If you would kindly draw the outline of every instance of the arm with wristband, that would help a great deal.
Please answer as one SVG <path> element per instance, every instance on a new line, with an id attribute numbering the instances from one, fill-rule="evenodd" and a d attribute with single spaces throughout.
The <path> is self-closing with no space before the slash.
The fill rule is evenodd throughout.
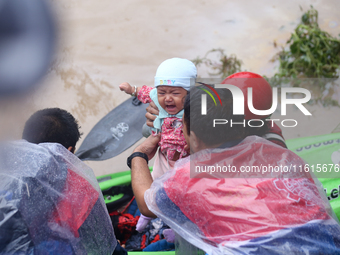
<path id="1" fill-rule="evenodd" d="M 141 213 L 145 216 L 155 218 L 157 217 L 148 209 L 144 199 L 144 195 L 145 191 L 149 189 L 153 181 L 148 167 L 148 163 L 146 159 L 152 159 L 156 152 L 158 147 L 158 143 L 160 139 L 160 135 L 155 136 L 151 136 L 148 138 L 134 150 L 134 152 L 128 159 L 131 163 L 131 179 L 132 187 L 138 207 Z"/>

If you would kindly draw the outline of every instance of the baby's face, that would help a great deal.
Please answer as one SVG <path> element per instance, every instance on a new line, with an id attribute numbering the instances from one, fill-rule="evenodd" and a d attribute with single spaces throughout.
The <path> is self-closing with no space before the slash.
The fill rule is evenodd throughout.
<path id="1" fill-rule="evenodd" d="M 176 114 L 183 109 L 184 105 L 184 99 L 187 94 L 186 90 L 180 87 L 164 86 L 158 86 L 157 89 L 158 100 L 161 107 L 168 113 L 172 115 Z"/>

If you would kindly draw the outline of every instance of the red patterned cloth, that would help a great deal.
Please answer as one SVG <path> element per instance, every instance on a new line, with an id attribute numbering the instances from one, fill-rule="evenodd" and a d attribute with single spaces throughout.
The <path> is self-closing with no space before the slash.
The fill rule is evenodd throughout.
<path id="1" fill-rule="evenodd" d="M 149 87 L 145 85 L 143 85 L 141 89 L 139 91 L 137 95 L 138 101 L 139 99 L 142 103 L 146 104 L 147 103 L 153 102 L 152 101 L 149 95 L 150 91 L 154 88 L 153 87 Z"/>

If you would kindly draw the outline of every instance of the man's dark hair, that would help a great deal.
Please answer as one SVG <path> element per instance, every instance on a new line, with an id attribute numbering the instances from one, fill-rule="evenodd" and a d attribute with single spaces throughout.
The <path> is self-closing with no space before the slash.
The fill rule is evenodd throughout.
<path id="1" fill-rule="evenodd" d="M 22 138 L 29 142 L 37 144 L 46 142 L 59 143 L 63 145 L 67 150 L 71 145 L 74 149 L 81 135 L 79 131 L 79 127 L 78 123 L 74 117 L 70 113 L 65 110 L 58 108 L 48 108 L 46 109 L 40 110 L 33 114 L 27 121 L 25 125 Z"/>
<path id="2" fill-rule="evenodd" d="M 247 125 L 246 128 L 246 132 L 247 136 L 256 135 L 261 137 L 268 133 L 270 129 L 271 122 L 267 122 L 266 119 L 262 119 L 264 125 L 260 127 L 251 127 Z M 257 122 L 252 123 L 255 125 L 255 123 L 259 126 L 259 122 L 256 123 Z"/>
<path id="3" fill-rule="evenodd" d="M 208 94 L 200 88 L 205 88 L 200 86 L 197 86 L 192 88 L 186 97 L 184 105 L 184 119 L 188 132 L 193 131 L 199 139 L 203 141 L 207 145 L 215 145 L 238 139 L 244 138 L 246 133 L 243 125 L 237 124 L 230 127 L 230 121 L 237 122 L 239 123 L 244 121 L 244 115 L 237 115 L 233 116 L 233 100 L 231 92 L 226 89 L 216 89 L 222 101 L 222 106 L 216 99 L 217 103 L 215 106 L 214 100 L 207 95 L 207 114 L 202 116 L 201 112 L 202 100 L 201 98 L 202 94 Z M 214 119 L 224 119 L 228 120 L 228 124 L 220 124 L 213 126 Z"/>

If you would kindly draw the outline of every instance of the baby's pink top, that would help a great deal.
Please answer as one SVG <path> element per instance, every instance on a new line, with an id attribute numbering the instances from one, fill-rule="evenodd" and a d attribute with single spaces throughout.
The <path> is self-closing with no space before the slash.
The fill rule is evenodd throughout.
<path id="1" fill-rule="evenodd" d="M 160 148 L 162 153 L 166 155 L 169 160 L 173 160 L 176 151 L 180 152 L 180 158 L 185 157 L 188 153 L 183 149 L 186 144 L 185 138 L 183 134 L 182 125 L 182 119 L 175 117 L 170 117 L 164 119 L 161 130 L 161 139 L 159 143 Z M 151 98 L 150 98 L 149 94 L 153 87 L 149 87 L 144 85 L 139 91 L 137 96 L 140 101 L 144 103 L 148 103 L 152 102 Z"/>

